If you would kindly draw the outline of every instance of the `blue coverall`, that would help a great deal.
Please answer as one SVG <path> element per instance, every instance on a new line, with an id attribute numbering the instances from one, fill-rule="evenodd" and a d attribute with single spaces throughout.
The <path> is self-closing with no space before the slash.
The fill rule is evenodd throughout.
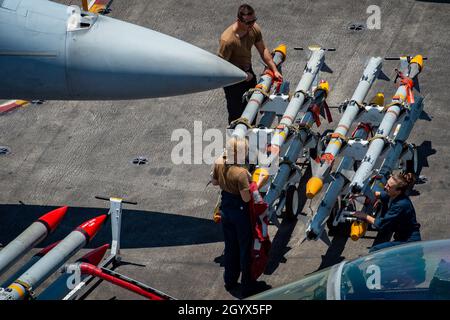
<path id="1" fill-rule="evenodd" d="M 377 217 L 373 225 L 381 234 L 390 234 L 394 233 L 394 241 L 391 242 L 387 239 L 383 242 L 373 246 L 368 252 L 372 252 L 408 242 L 419 241 L 421 240 L 420 229 L 420 224 L 417 223 L 415 210 L 409 197 L 405 194 L 401 194 L 395 198 L 389 203 L 390 199 L 387 193 L 384 190 L 379 197 L 385 209 L 383 210 L 381 215 Z"/>

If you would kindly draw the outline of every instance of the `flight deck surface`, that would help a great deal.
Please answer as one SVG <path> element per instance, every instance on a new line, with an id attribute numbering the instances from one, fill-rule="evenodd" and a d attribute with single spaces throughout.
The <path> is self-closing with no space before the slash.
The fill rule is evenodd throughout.
<path id="1" fill-rule="evenodd" d="M 39 216 L 56 207 L 66 205 L 70 208 L 61 226 L 39 248 L 62 238 L 82 222 L 108 211 L 108 203 L 94 199 L 95 195 L 118 196 L 138 202 L 137 206 L 125 205 L 122 224 L 122 256 L 124 263 L 115 270 L 180 299 L 235 299 L 223 287 L 223 267 L 220 263 L 224 247 L 221 226 L 213 223 L 212 214 L 218 195 L 218 189 L 207 185 L 211 165 L 173 165 L 170 154 L 177 141 L 171 141 L 172 131 L 183 128 L 194 134 L 194 121 L 201 121 L 203 132 L 210 128 L 226 129 L 227 115 L 223 90 L 219 89 L 201 93 L 173 97 L 131 101 L 48 101 L 40 105 L 31 104 L 0 115 L 0 145 L 10 148 L 10 154 L 0 156 L 0 243 L 7 244 Z M 337 48 L 336 52 L 327 53 L 326 60 L 333 73 L 320 75 L 330 82 L 329 105 L 338 105 L 351 96 L 370 56 L 422 55 L 428 57 L 420 78 L 421 93 L 424 97 L 424 108 L 431 121 L 421 120 L 417 122 L 408 141 L 419 146 L 422 154 L 429 155 L 421 173 L 428 180 L 415 186 L 416 194 L 412 198 L 417 214 L 423 240 L 450 239 L 449 199 L 450 181 L 450 124 L 448 80 L 450 76 L 448 64 L 450 57 L 450 4 L 439 1 L 375 1 L 381 7 L 381 29 L 356 31 L 349 28 L 352 24 L 365 23 L 369 15 L 366 11 L 371 1 L 285 1 L 277 2 L 261 0 L 254 5 L 265 43 L 271 49 L 284 42 L 288 47 L 287 58 L 283 66 L 284 77 L 291 82 L 292 89 L 299 80 L 307 59 L 306 53 L 292 49 L 313 44 Z M 191 43 L 213 53 L 217 52 L 220 34 L 235 20 L 238 1 L 175 1 L 115 0 L 110 16 L 153 29 Z M 365 238 L 356 242 L 342 238 L 335 238 L 330 248 L 320 241 L 299 242 L 305 237 L 305 225 L 300 222 L 284 221 L 280 228 L 270 227 L 273 249 L 266 273 L 260 278 L 273 287 L 289 283 L 323 267 L 366 254 L 373 240 Z M 86 299 L 142 299 L 137 295 L 103 282 L 88 295 Z M 382 70 L 391 78 L 390 82 L 377 80 L 368 96 L 383 92 L 388 103 L 396 89 L 393 81 L 398 62 L 384 61 Z M 110 228 L 105 226 L 87 248 L 93 248 L 110 242 Z M 254 48 L 253 55 L 254 69 L 258 75 L 264 69 Z M 320 200 L 320 196 L 302 209 L 310 217 Z M 147 164 L 135 165 L 133 160 L 142 156 L 148 160 Z M 333 108 L 334 123 L 328 127 L 334 129 L 340 116 Z M 86 253 L 84 248 L 71 261 Z M 24 259 L 28 258 L 39 249 L 33 249 Z M 14 272 L 13 267 L 1 280 Z M 55 274 L 42 287 L 55 279 Z M 68 4 L 75 1 L 57 1 Z"/>

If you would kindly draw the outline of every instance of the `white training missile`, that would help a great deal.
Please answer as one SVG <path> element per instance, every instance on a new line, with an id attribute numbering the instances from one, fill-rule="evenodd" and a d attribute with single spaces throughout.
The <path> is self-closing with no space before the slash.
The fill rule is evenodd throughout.
<path id="1" fill-rule="evenodd" d="M 321 113 L 326 104 L 325 100 L 328 94 L 329 87 L 327 82 L 322 81 L 314 92 L 314 98 L 309 109 L 301 119 L 287 151 L 273 180 L 263 200 L 269 205 L 268 213 L 270 219 L 275 219 L 274 212 L 272 207 L 276 199 L 280 197 L 283 189 L 291 174 L 293 166 L 296 162 L 305 145 L 312 135 L 310 129 L 317 122 L 317 118 Z"/>
<path id="2" fill-rule="evenodd" d="M 408 70 L 405 70 L 405 74 L 401 73 L 399 74 L 401 83 L 392 99 L 392 103 L 386 106 L 387 110 L 379 127 L 375 135 L 371 140 L 368 150 L 353 178 L 350 187 L 352 193 L 360 193 L 362 190 L 366 181 L 372 174 L 376 162 L 379 158 L 386 144 L 386 139 L 392 130 L 401 112 L 407 109 L 414 101 L 412 90 L 414 86 L 414 80 L 422 70 L 423 64 L 423 58 L 420 54 L 409 61 Z"/>
<path id="3" fill-rule="evenodd" d="M 372 57 L 367 65 L 355 91 L 342 116 L 337 127 L 334 131 L 328 144 L 326 149 L 320 157 L 316 159 L 311 159 L 312 176 L 308 182 L 306 188 L 306 196 L 310 199 L 314 198 L 321 190 L 324 184 L 324 181 L 330 172 L 336 157 L 340 151 L 352 124 L 358 114 L 362 109 L 362 104 L 379 73 L 382 67 L 382 58 L 378 57 Z"/>
<path id="4" fill-rule="evenodd" d="M 0 275 L 3 273 L 12 265 L 38 244 L 46 238 L 50 233 L 54 231 L 61 221 L 66 213 L 68 207 L 63 207 L 52 211 L 44 215 L 31 225 L 16 238 L 0 251 Z"/>
<path id="5" fill-rule="evenodd" d="M 298 84 L 294 95 L 290 101 L 276 130 L 271 142 L 271 157 L 278 156 L 282 145 L 283 145 L 289 133 L 290 127 L 294 122 L 303 105 L 307 101 L 309 96 L 308 92 L 316 79 L 325 59 L 325 49 L 318 47 L 310 47 L 312 53 L 302 75 L 301 79 Z"/>
<path id="6" fill-rule="evenodd" d="M 383 191 L 386 183 L 394 169 L 399 167 L 398 166 L 400 158 L 406 159 L 410 158 L 413 159 L 415 151 L 413 146 L 406 143 L 406 141 L 416 121 L 419 117 L 423 109 L 423 97 L 415 97 L 415 101 L 407 111 L 407 115 L 400 125 L 400 128 L 393 141 L 380 169 L 379 169 L 377 174 L 372 177 L 368 182 L 363 191 L 364 195 L 367 197 L 362 211 L 376 217 L 379 208 L 375 205 L 380 203 L 376 200 L 375 193 Z M 367 222 L 361 221 L 356 221 L 352 224 L 350 236 L 352 240 L 356 241 L 364 235 L 367 229 Z"/>
<path id="7" fill-rule="evenodd" d="M 235 127 L 232 135 L 239 138 L 244 138 L 246 134 L 248 129 L 251 125 L 256 117 L 259 109 L 269 93 L 269 91 L 274 81 L 274 76 L 271 70 L 267 68 L 264 72 L 249 99 L 245 109 L 240 118 L 232 123 Z M 275 65 L 279 66 L 285 61 L 286 57 L 286 45 L 281 45 L 274 49 L 273 54 L 273 60 Z"/>
<path id="8" fill-rule="evenodd" d="M 46 247 L 30 258 L 30 260 L 17 271 L 1 284 L 0 283 L 0 288 L 4 288 L 9 286 L 11 284 L 21 275 L 25 272 L 33 265 L 38 261 L 46 254 L 56 246 L 59 242 L 60 241 L 58 241 Z"/>
<path id="9" fill-rule="evenodd" d="M 401 124 L 400 128 L 397 134 L 394 138 L 393 144 L 391 145 L 386 157 L 383 162 L 381 167 L 376 176 L 372 180 L 370 186 L 372 193 L 379 191 L 383 191 L 386 183 L 392 173 L 397 168 L 400 159 L 405 152 L 405 147 L 407 150 L 410 146 L 406 146 L 406 142 L 416 122 L 419 118 L 423 110 L 423 98 L 416 95 L 414 104 L 411 105 L 404 120 Z"/>
<path id="10" fill-rule="evenodd" d="M 0 300 L 24 300 L 33 297 L 33 291 L 49 277 L 53 273 L 75 254 L 95 236 L 108 216 L 102 215 L 85 222 L 67 236 L 54 248 L 10 285 L 5 289 L 0 289 Z"/>
<path id="11" fill-rule="evenodd" d="M 74 283 L 70 282 L 70 277 L 72 277 L 74 273 L 65 272 L 39 295 L 35 300 L 62 300 L 71 290 L 70 285 L 77 285 Z M 102 260 L 105 254 L 109 247 L 109 243 L 97 248 L 90 251 L 81 258 L 76 261 L 76 263 L 80 263 L 84 262 L 93 265 L 97 266 Z M 89 276 L 82 274 L 81 273 L 78 280 L 83 281 Z"/>

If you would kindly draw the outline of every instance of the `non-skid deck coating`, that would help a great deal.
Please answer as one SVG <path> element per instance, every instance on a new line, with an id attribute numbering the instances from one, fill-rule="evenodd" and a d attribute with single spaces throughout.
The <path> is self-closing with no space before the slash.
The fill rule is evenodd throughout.
<path id="1" fill-rule="evenodd" d="M 223 248 L 222 228 L 212 222 L 211 213 L 217 198 L 217 190 L 213 187 L 205 188 L 210 170 L 210 165 L 173 165 L 170 158 L 171 152 L 176 143 L 171 141 L 172 130 L 183 127 L 193 132 L 194 121 L 202 121 L 204 130 L 211 128 L 225 129 L 227 118 L 223 91 L 219 89 L 199 94 L 150 100 L 109 102 L 47 102 L 42 105 L 29 105 L 0 116 L 0 144 L 11 148 L 12 154 L 0 157 L 0 243 L 7 244 L 37 217 L 57 206 L 67 205 L 71 207 L 61 226 L 43 245 L 58 240 L 88 218 L 107 212 L 107 203 L 95 200 L 93 195 L 109 195 L 120 196 L 139 202 L 138 207 L 125 206 L 122 233 L 123 259 L 131 264 L 121 266 L 116 270 L 181 299 L 235 299 L 223 287 L 223 268 L 219 264 Z M 329 105 L 336 105 L 350 98 L 362 73 L 365 63 L 370 56 L 394 56 L 420 53 L 429 58 L 420 77 L 421 92 L 425 97 L 425 109 L 432 121 L 418 121 L 409 141 L 422 146 L 421 151 L 429 155 L 427 164 L 420 173 L 428 178 L 428 183 L 415 186 L 419 195 L 413 197 L 424 240 L 450 238 L 450 229 L 448 197 L 450 188 L 449 159 L 450 154 L 449 111 L 450 4 L 440 1 L 271 1 L 253 2 L 266 44 L 271 48 L 281 43 L 288 45 L 288 55 L 283 74 L 295 87 L 306 63 L 306 53 L 293 51 L 292 47 L 313 44 L 337 48 L 336 52 L 327 53 L 326 60 L 334 73 L 321 75 L 330 82 Z M 239 1 L 177 1 L 115 0 L 111 16 L 144 26 L 179 38 L 212 52 L 216 52 L 220 33 L 234 20 Z M 324 266 L 365 254 L 373 240 L 365 239 L 355 242 L 337 239 L 330 250 L 321 242 L 298 243 L 304 236 L 305 225 L 284 222 L 280 230 L 270 227 L 274 243 L 270 264 L 261 279 L 274 287 L 293 281 Z M 89 295 L 87 299 L 141 299 L 140 297 L 103 282 Z M 366 10 L 372 3 L 381 7 L 381 29 L 357 32 L 347 29 L 351 23 L 365 22 L 369 15 Z M 392 82 L 377 81 L 368 96 L 383 90 L 388 101 L 396 89 Z M 107 225 L 88 247 L 95 247 L 110 241 L 110 229 Z M 384 71 L 392 79 L 397 62 L 384 62 Z M 148 165 L 136 166 L 130 162 L 139 156 L 147 156 Z M 263 69 L 254 50 L 254 67 L 259 73 Z M 310 215 L 309 202 L 303 211 Z M 335 120 L 340 117 L 333 109 Z"/>

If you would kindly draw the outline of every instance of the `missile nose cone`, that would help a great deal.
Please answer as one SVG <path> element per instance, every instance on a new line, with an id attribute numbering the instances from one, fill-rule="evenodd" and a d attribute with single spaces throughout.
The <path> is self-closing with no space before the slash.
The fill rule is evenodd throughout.
<path id="1" fill-rule="evenodd" d="M 86 236 L 88 242 L 94 237 L 100 229 L 107 218 L 109 216 L 105 215 L 102 215 L 95 218 L 89 220 L 80 225 L 76 230 L 80 231 L 82 233 Z"/>
<path id="2" fill-rule="evenodd" d="M 358 240 L 365 235 L 365 233 L 367 229 L 367 224 L 363 222 L 357 221 L 356 221 L 352 223 L 351 228 L 350 236 L 353 241 L 357 241 Z"/>
<path id="3" fill-rule="evenodd" d="M 273 52 L 280 52 L 283 56 L 283 62 L 286 58 L 287 52 L 287 48 L 285 44 L 280 44 L 278 47 L 273 50 Z"/>
<path id="4" fill-rule="evenodd" d="M 65 215 L 67 211 L 68 207 L 66 206 L 54 210 L 42 216 L 38 219 L 38 221 L 44 224 L 47 228 L 49 233 L 53 232 L 59 224 Z"/>
<path id="5" fill-rule="evenodd" d="M 106 244 L 102 246 L 92 250 L 82 257 L 79 261 L 81 262 L 85 262 L 93 265 L 97 265 L 100 263 L 104 256 L 106 252 L 109 248 L 109 244 Z"/>
<path id="6" fill-rule="evenodd" d="M 416 55 L 416 56 L 412 58 L 410 62 L 411 64 L 413 63 L 417 63 L 419 66 L 419 70 L 422 71 L 423 69 L 423 56 L 421 55 Z"/>
<path id="7" fill-rule="evenodd" d="M 323 180 L 317 177 L 313 177 L 307 182 L 306 191 L 306 195 L 308 199 L 312 199 L 313 198 L 321 191 L 323 186 Z"/>
<path id="8" fill-rule="evenodd" d="M 60 243 L 60 241 L 56 241 L 58 242 L 53 243 L 50 245 L 44 248 L 39 252 L 34 256 L 36 256 L 41 257 L 48 253 L 50 251 Z"/>

